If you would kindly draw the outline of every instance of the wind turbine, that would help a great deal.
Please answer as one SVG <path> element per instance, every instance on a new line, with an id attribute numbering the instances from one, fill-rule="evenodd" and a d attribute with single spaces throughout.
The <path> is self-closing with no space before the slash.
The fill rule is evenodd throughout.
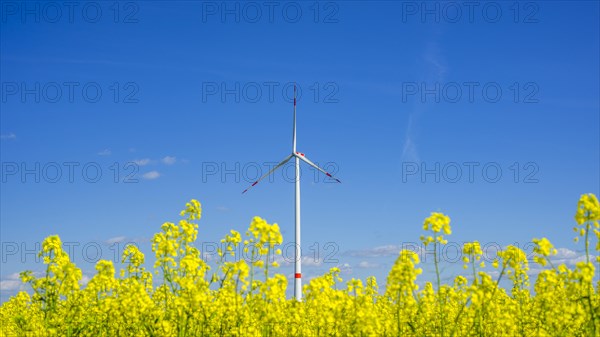
<path id="1" fill-rule="evenodd" d="M 298 302 L 302 300 L 301 267 L 301 250 L 300 221 L 300 161 L 303 161 L 314 168 L 340 183 L 342 182 L 329 173 L 316 165 L 311 161 L 303 153 L 296 151 L 296 87 L 294 84 L 294 102 L 293 125 L 293 130 L 292 153 L 284 159 L 272 169 L 253 183 L 253 184 L 241 193 L 243 194 L 256 185 L 262 180 L 270 175 L 276 170 L 285 164 L 291 159 L 295 158 L 295 269 L 294 296 Z"/>

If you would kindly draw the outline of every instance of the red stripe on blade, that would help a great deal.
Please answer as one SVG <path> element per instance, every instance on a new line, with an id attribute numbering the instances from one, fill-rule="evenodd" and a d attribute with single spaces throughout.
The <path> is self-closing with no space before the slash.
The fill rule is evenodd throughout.
<path id="1" fill-rule="evenodd" d="M 259 182 L 257 181 L 253 183 L 252 186 L 254 186 Z"/>

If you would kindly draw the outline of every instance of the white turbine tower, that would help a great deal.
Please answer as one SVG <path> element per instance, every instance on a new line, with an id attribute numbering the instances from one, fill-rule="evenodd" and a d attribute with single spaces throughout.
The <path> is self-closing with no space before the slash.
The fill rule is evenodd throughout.
<path id="1" fill-rule="evenodd" d="M 301 250 L 300 221 L 300 162 L 301 160 L 305 162 L 309 165 L 325 174 L 327 176 L 341 183 L 341 181 L 313 163 L 304 154 L 296 150 L 296 87 L 294 84 L 294 103 L 293 126 L 293 132 L 292 153 L 289 155 L 272 169 L 256 181 L 248 188 L 241 193 L 243 194 L 262 180 L 270 175 L 276 170 L 288 162 L 291 158 L 295 158 L 295 272 L 294 295 L 298 302 L 302 300 L 301 267 Z"/>

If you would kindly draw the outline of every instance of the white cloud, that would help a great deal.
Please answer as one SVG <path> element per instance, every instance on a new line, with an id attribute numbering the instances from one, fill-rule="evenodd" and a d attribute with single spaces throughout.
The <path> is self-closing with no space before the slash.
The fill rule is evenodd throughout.
<path id="1" fill-rule="evenodd" d="M 337 266 L 342 274 L 351 274 L 352 272 L 352 268 L 350 264 L 348 263 L 344 263 Z"/>
<path id="2" fill-rule="evenodd" d="M 350 256 L 361 257 L 376 257 L 393 256 L 397 256 L 402 248 L 402 247 L 395 245 L 382 245 L 384 246 L 379 246 L 372 248 L 367 249 L 350 251 L 345 254 Z M 407 249 L 411 249 L 408 246 Z M 417 246 L 412 248 L 418 248 Z"/>
<path id="3" fill-rule="evenodd" d="M 98 155 L 103 156 L 108 156 L 112 154 L 112 153 L 110 149 L 105 149 L 97 153 Z"/>
<path id="4" fill-rule="evenodd" d="M 306 267 L 313 266 L 319 266 L 323 264 L 323 260 L 319 258 L 316 258 L 308 256 L 303 256 L 302 259 L 302 266 L 308 266 Z"/>
<path id="5" fill-rule="evenodd" d="M 176 161 L 176 157 L 172 156 L 166 156 L 160 160 L 167 165 L 173 165 Z"/>
<path id="6" fill-rule="evenodd" d="M 440 45 L 437 41 L 430 41 L 427 45 L 422 58 L 425 62 L 420 72 L 424 74 L 424 79 L 428 82 L 443 82 L 448 69 Z M 422 104 L 417 104 L 409 114 L 404 143 L 402 148 L 401 161 L 421 162 L 417 144 L 417 137 L 421 127 L 418 121 L 420 116 L 427 111 L 427 107 Z M 413 99 L 417 96 L 412 96 Z"/>
<path id="7" fill-rule="evenodd" d="M 21 281 L 15 280 L 3 280 L 1 281 L 0 282 L 0 291 L 12 291 L 20 289 L 21 286 L 23 285 Z"/>
<path id="8" fill-rule="evenodd" d="M 24 285 L 20 279 L 20 277 L 19 273 L 15 273 L 8 275 L 6 279 L 0 281 L 0 291 L 12 291 L 22 289 L 20 288 Z"/>
<path id="9" fill-rule="evenodd" d="M 557 254 L 552 258 L 559 259 L 571 259 L 577 257 L 578 254 L 576 252 L 566 248 L 557 248 Z"/>
<path id="10" fill-rule="evenodd" d="M 557 248 L 557 254 L 550 257 L 550 260 L 555 267 L 565 264 L 569 269 L 574 269 L 576 264 L 579 262 L 586 262 L 586 257 L 584 252 L 578 252 L 571 250 L 567 248 Z M 543 267 L 536 263 L 530 260 L 530 270 L 528 274 L 531 276 L 537 275 L 543 271 L 549 269 L 549 266 Z M 595 259 L 595 255 L 590 254 L 590 261 L 593 261 Z"/>
<path id="11" fill-rule="evenodd" d="M 104 242 L 108 245 L 111 245 L 115 243 L 121 243 L 125 241 L 126 237 L 124 236 L 119 236 L 111 238 L 110 238 Z"/>
<path id="12" fill-rule="evenodd" d="M 203 252 L 202 255 L 202 259 L 205 261 L 209 262 L 213 260 L 215 255 L 218 254 L 215 252 Z"/>
<path id="13" fill-rule="evenodd" d="M 143 158 L 145 159 L 137 159 L 132 162 L 139 166 L 143 166 L 147 165 L 152 161 L 148 158 Z"/>
<path id="14" fill-rule="evenodd" d="M 151 171 L 142 175 L 142 178 L 149 180 L 153 180 L 158 178 L 160 177 L 160 173 L 157 171 Z"/>
<path id="15" fill-rule="evenodd" d="M 323 265 L 323 260 L 319 258 L 315 258 L 314 256 L 303 256 L 301 259 L 303 267 L 317 267 Z M 276 255 L 273 257 L 273 261 L 277 262 L 282 265 L 295 265 L 295 260 L 294 256 L 287 256 L 285 257 L 281 255 Z M 293 255 L 293 250 L 290 249 L 290 251 Z"/>
<path id="16" fill-rule="evenodd" d="M 401 156 L 402 161 L 415 162 L 421 162 L 419 155 L 414 139 L 414 135 L 411 135 L 410 129 L 410 125 L 412 122 L 413 116 L 409 116 L 409 125 L 408 130 L 406 134 L 405 140 Z"/>
<path id="17" fill-rule="evenodd" d="M 561 264 L 564 264 L 568 266 L 574 266 L 578 262 L 582 262 L 586 260 L 585 253 L 578 253 L 572 250 L 565 248 L 557 248 L 557 254 L 549 259 L 557 266 Z M 590 261 L 596 257 L 594 255 L 590 255 Z"/>
<path id="18" fill-rule="evenodd" d="M 85 274 L 83 274 L 81 280 L 80 279 L 80 284 L 84 286 L 90 281 L 92 277 L 89 276 Z"/>
<path id="19" fill-rule="evenodd" d="M 16 135 L 12 132 L 8 134 L 4 134 L 0 135 L 0 139 L 5 140 L 12 140 L 16 139 Z"/>
<path id="20" fill-rule="evenodd" d="M 366 261 L 362 261 L 358 264 L 358 268 L 369 269 L 375 268 L 379 268 L 380 266 L 381 265 L 377 263 L 373 263 Z"/>

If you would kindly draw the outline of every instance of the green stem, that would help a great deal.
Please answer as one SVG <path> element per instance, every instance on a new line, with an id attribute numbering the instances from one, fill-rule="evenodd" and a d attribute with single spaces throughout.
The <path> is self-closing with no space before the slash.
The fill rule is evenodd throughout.
<path id="1" fill-rule="evenodd" d="M 437 255 L 437 248 L 438 244 L 437 239 L 437 234 L 434 233 L 434 262 L 437 280 L 438 295 L 440 315 L 439 316 L 441 328 L 441 337 L 444 337 L 444 323 L 443 325 L 444 320 L 443 301 L 441 295 L 441 282 L 439 269 Z"/>
<path id="2" fill-rule="evenodd" d="M 434 234 L 434 239 L 436 240 L 434 243 L 434 262 L 437 280 L 437 286 L 438 294 L 439 294 L 441 286 L 441 283 L 439 270 L 437 258 L 437 236 L 438 235 Z"/>
<path id="3" fill-rule="evenodd" d="M 475 263 L 475 257 L 473 253 L 472 258 L 472 269 L 474 278 L 473 281 L 475 285 L 477 282 L 476 270 Z"/>
<path id="4" fill-rule="evenodd" d="M 586 257 L 586 261 L 589 265 L 590 262 L 589 257 L 589 231 L 590 227 L 589 222 L 586 222 L 585 239 L 585 247 Z"/>

